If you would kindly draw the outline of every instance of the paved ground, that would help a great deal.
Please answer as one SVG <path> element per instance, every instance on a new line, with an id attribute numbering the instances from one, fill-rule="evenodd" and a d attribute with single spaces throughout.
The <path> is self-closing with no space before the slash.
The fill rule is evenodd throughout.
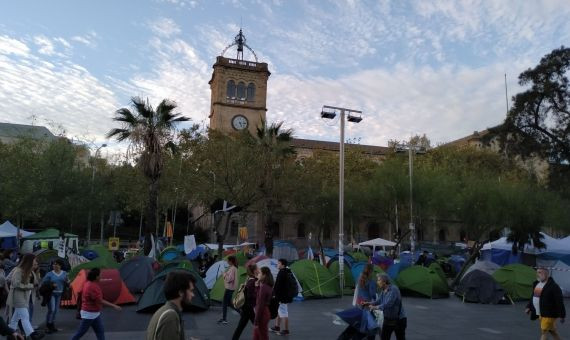
<path id="1" fill-rule="evenodd" d="M 528 317 L 523 313 L 524 304 L 508 305 L 493 305 L 463 304 L 459 299 L 453 298 L 432 300 L 428 299 L 404 297 L 404 307 L 408 315 L 407 339 L 413 340 L 430 339 L 446 340 L 493 339 L 539 339 L 538 323 L 529 321 Z M 348 297 L 341 299 L 312 300 L 294 303 L 290 307 L 292 333 L 289 339 L 313 339 L 317 336 L 319 340 L 336 339 L 346 326 L 335 317 L 334 313 L 350 306 L 352 299 Z M 105 327 L 107 331 L 107 339 L 114 340 L 144 339 L 146 326 L 151 315 L 135 313 L 136 306 L 126 306 L 121 313 L 107 308 L 103 313 Z M 214 306 L 209 311 L 196 314 L 185 314 L 185 323 L 187 334 L 202 340 L 230 339 L 239 316 L 234 312 L 229 315 L 229 325 L 223 326 L 214 323 L 220 317 L 221 308 Z M 56 335 L 49 335 L 44 339 L 69 339 L 79 322 L 74 319 L 74 311 L 62 309 L 57 327 L 64 329 Z M 570 324 L 558 325 L 563 339 L 570 339 Z M 34 317 L 35 324 L 39 324 L 46 311 L 39 310 Z M 249 325 L 241 339 L 251 339 L 252 329 Z M 91 331 L 84 339 L 89 340 L 96 339 Z M 284 338 L 272 334 L 270 339 L 281 339 Z M 570 300 L 566 299 L 566 306 L 570 309 Z"/>

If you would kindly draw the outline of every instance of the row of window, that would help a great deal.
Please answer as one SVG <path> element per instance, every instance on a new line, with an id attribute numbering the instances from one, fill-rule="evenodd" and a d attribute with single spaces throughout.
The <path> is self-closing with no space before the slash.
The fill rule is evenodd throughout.
<path id="1" fill-rule="evenodd" d="M 227 91 L 226 95 L 228 99 L 246 101 L 254 101 L 255 95 L 255 83 L 249 83 L 246 87 L 246 84 L 241 81 L 236 85 L 235 81 L 229 80 L 227 84 Z"/>

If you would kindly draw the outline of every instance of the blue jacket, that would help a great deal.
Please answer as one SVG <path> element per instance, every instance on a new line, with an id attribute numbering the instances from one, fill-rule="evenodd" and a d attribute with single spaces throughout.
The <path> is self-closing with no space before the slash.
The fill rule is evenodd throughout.
<path id="1" fill-rule="evenodd" d="M 59 275 L 55 274 L 55 272 L 53 271 L 49 271 L 45 276 L 42 281 L 42 285 L 43 284 L 47 282 L 55 283 L 56 285 L 55 290 L 54 288 L 53 294 L 57 295 L 61 295 L 63 292 L 68 279 L 67 278 L 67 272 L 63 271 L 61 271 Z"/>
<path id="2" fill-rule="evenodd" d="M 406 314 L 402 305 L 402 300 L 399 288 L 391 284 L 386 291 L 382 290 L 378 298 L 372 305 L 376 305 L 380 307 L 378 308 L 383 311 L 384 315 L 384 319 L 393 320 L 401 319 L 406 318 Z"/>

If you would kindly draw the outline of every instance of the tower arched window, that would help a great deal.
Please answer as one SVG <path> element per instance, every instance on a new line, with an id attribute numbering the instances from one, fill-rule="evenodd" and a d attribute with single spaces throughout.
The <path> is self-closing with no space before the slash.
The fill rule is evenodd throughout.
<path id="1" fill-rule="evenodd" d="M 227 84 L 227 98 L 234 99 L 236 96 L 236 86 L 234 81 L 233 80 L 229 80 Z"/>
<path id="2" fill-rule="evenodd" d="M 255 97 L 255 84 L 253 83 L 249 83 L 247 89 L 247 101 L 254 101 Z"/>
<path id="3" fill-rule="evenodd" d="M 239 82 L 237 86 L 237 99 L 240 100 L 245 100 L 246 98 L 246 87 L 244 82 Z"/>

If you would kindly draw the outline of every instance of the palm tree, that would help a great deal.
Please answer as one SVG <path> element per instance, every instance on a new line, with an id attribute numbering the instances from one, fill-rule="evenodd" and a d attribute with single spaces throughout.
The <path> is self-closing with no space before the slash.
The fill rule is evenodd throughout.
<path id="1" fill-rule="evenodd" d="M 281 190 L 275 188 L 280 176 L 283 174 L 285 162 L 289 157 L 295 154 L 295 151 L 291 144 L 293 133 L 293 129 L 282 129 L 283 122 L 277 123 L 273 123 L 268 126 L 264 120 L 256 130 L 255 142 L 259 150 L 259 155 L 262 159 L 263 175 L 259 188 L 263 202 L 264 225 L 267 232 L 271 228 L 273 221 L 273 215 L 277 200 L 276 196 Z"/>
<path id="2" fill-rule="evenodd" d="M 155 110 L 147 100 L 137 97 L 131 99 L 133 111 L 127 108 L 122 108 L 116 111 L 113 120 L 122 123 L 122 127 L 113 129 L 107 134 L 108 138 L 114 137 L 120 142 L 128 139 L 136 154 L 140 157 L 138 161 L 145 177 L 149 180 L 148 199 L 146 214 L 145 243 L 145 254 L 149 253 L 152 245 L 150 243 L 151 226 L 154 222 L 158 230 L 157 205 L 159 182 L 164 164 L 164 150 L 172 145 L 173 131 L 177 123 L 190 120 L 179 113 L 173 113 L 177 106 L 175 102 L 167 99 L 162 100 Z"/>

